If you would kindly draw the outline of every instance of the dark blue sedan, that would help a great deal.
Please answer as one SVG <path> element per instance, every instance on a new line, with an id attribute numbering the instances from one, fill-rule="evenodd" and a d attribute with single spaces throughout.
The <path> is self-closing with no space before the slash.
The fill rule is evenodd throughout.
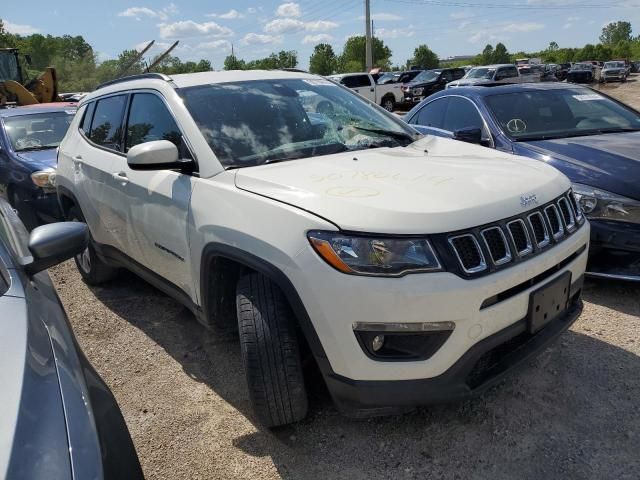
<path id="1" fill-rule="evenodd" d="M 451 89 L 434 94 L 415 107 L 405 116 L 405 120 L 422 132 L 480 144 L 492 148 L 546 162 L 562 171 L 573 183 L 573 190 L 592 227 L 589 273 L 594 276 L 640 281 L 640 113 L 626 105 L 587 87 L 563 84 L 537 84 L 479 86 Z"/>
<path id="2" fill-rule="evenodd" d="M 25 107 L 0 109 L 0 191 L 19 214 L 24 224 L 30 230 L 41 224 L 61 220 L 55 190 L 56 155 L 58 145 L 62 140 L 76 112 L 76 104 L 58 103 Z"/>

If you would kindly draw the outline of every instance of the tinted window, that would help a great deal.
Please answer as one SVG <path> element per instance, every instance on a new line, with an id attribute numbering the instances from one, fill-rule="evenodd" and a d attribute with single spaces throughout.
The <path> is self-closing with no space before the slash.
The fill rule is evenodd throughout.
<path id="1" fill-rule="evenodd" d="M 448 83 L 449 82 L 453 80 L 453 71 L 447 70 L 449 71 L 443 71 L 442 74 L 441 79 L 445 79 L 443 80 Z"/>
<path id="2" fill-rule="evenodd" d="M 467 99 L 459 97 L 450 97 L 442 128 L 448 131 L 454 131 L 469 128 L 482 128 L 483 124 L 482 120 L 475 106 Z"/>
<path id="3" fill-rule="evenodd" d="M 366 75 L 357 75 L 355 76 L 350 76 L 342 78 L 342 84 L 349 88 L 357 88 L 361 87 L 370 86 L 371 84 L 369 77 Z"/>
<path id="4" fill-rule="evenodd" d="M 428 126 L 442 129 L 443 127 L 444 116 L 449 99 L 447 97 L 442 99 L 438 99 L 425 105 L 412 120 L 410 123 L 424 126 Z"/>
<path id="5" fill-rule="evenodd" d="M 227 167 L 243 167 L 278 161 L 286 161 L 347 151 L 357 151 L 379 146 L 400 147 L 412 141 L 410 130 L 401 122 L 393 119 L 371 107 L 365 100 L 325 79 L 295 79 L 243 81 L 181 88 L 178 92 L 207 142 L 223 165 Z M 384 132 L 392 129 L 391 135 Z"/>
<path id="6" fill-rule="evenodd" d="M 120 143 L 122 128 L 122 121 L 126 98 L 124 94 L 103 99 L 98 101 L 96 107 L 89 138 L 95 143 L 110 149 L 120 151 Z"/>
<path id="7" fill-rule="evenodd" d="M 179 129 L 172 116 L 161 99 L 157 95 L 146 93 L 134 94 L 130 107 L 127 127 L 126 144 L 125 151 L 134 146 L 143 143 L 158 140 L 166 140 L 170 141 L 180 148 L 181 142 L 181 134 Z"/>
<path id="8" fill-rule="evenodd" d="M 456 80 L 460 79 L 464 77 L 465 73 L 464 69 L 457 69 L 453 71 L 453 79 Z"/>
<path id="9" fill-rule="evenodd" d="M 84 115 L 80 129 L 88 136 L 90 132 L 91 122 L 95 108 L 95 102 L 91 102 L 86 106 L 85 110 Z"/>

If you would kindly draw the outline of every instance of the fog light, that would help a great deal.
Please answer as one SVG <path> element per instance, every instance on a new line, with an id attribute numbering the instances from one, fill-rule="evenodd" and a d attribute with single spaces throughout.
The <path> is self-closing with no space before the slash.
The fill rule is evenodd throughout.
<path id="1" fill-rule="evenodd" d="M 377 335 L 373 338 L 372 343 L 372 348 L 374 352 L 378 351 L 383 347 L 384 343 L 384 335 Z"/>

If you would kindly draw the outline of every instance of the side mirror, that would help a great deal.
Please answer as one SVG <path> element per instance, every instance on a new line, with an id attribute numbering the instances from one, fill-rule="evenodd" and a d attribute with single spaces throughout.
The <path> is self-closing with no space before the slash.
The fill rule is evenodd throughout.
<path id="1" fill-rule="evenodd" d="M 179 168 L 183 168 L 187 162 L 183 162 L 179 161 L 179 153 L 177 147 L 171 142 L 167 140 L 159 140 L 143 143 L 135 146 L 130 149 L 127 154 L 127 162 L 129 167 L 133 170 L 162 170 Z"/>
<path id="2" fill-rule="evenodd" d="M 86 224 L 78 222 L 60 222 L 37 227 L 30 233 L 28 248 L 31 254 L 30 262 L 23 265 L 27 275 L 32 275 L 56 265 L 81 253 L 86 249 L 89 241 L 89 232 Z"/>
<path id="3" fill-rule="evenodd" d="M 467 143 L 482 144 L 482 129 L 478 128 L 471 127 L 458 130 L 454 132 L 453 138 L 457 140 L 467 142 Z"/>

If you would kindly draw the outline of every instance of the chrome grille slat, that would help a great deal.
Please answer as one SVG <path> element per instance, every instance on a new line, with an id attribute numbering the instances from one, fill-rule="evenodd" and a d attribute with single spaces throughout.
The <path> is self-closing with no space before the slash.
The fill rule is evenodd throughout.
<path id="1" fill-rule="evenodd" d="M 568 199 L 565 197 L 563 197 L 558 200 L 557 204 L 563 220 L 565 228 L 570 232 L 574 230 L 576 226 L 576 220 Z"/>
<path id="2" fill-rule="evenodd" d="M 543 248 L 550 244 L 550 237 L 548 229 L 542 213 L 537 211 L 527 216 L 527 218 L 532 231 L 534 233 L 534 237 L 536 244 L 538 248 Z M 534 225 L 534 217 L 536 220 L 536 224 L 538 221 L 543 233 L 542 238 L 539 238 L 536 227 Z"/>
<path id="3" fill-rule="evenodd" d="M 464 234 L 449 238 L 449 242 L 453 249 L 463 270 L 467 273 L 471 274 L 483 271 L 487 268 L 486 262 L 484 255 L 474 234 Z M 470 248 L 466 246 L 461 245 L 463 239 L 469 239 L 472 243 L 472 248 L 475 248 L 475 251 L 478 257 L 478 260 L 468 258 L 469 254 L 463 251 L 463 248 Z"/>
<path id="4" fill-rule="evenodd" d="M 505 264 L 511 261 L 512 257 L 509 245 L 503 231 L 500 227 L 496 226 L 482 230 L 481 235 L 487 248 L 491 257 L 492 262 L 497 266 Z M 498 238 L 491 238 L 488 236 L 497 231 Z M 500 255 L 502 253 L 502 249 L 504 249 L 504 254 Z"/>
<path id="5" fill-rule="evenodd" d="M 513 243 L 516 248 L 516 252 L 518 256 L 523 257 L 532 253 L 533 251 L 533 244 L 527 228 L 525 223 L 522 219 L 518 219 L 507 223 L 507 230 L 511 239 Z M 520 235 L 514 233 L 514 229 L 516 232 L 518 227 L 521 229 L 520 232 L 525 239 L 525 243 L 524 248 L 520 248 L 520 244 L 519 239 Z"/>
<path id="6" fill-rule="evenodd" d="M 554 203 L 544 208 L 545 216 L 548 222 L 551 229 L 551 234 L 556 241 L 564 235 L 564 228 L 562 220 L 559 213 L 558 209 Z M 555 226 L 557 223 L 557 229 Z"/>

